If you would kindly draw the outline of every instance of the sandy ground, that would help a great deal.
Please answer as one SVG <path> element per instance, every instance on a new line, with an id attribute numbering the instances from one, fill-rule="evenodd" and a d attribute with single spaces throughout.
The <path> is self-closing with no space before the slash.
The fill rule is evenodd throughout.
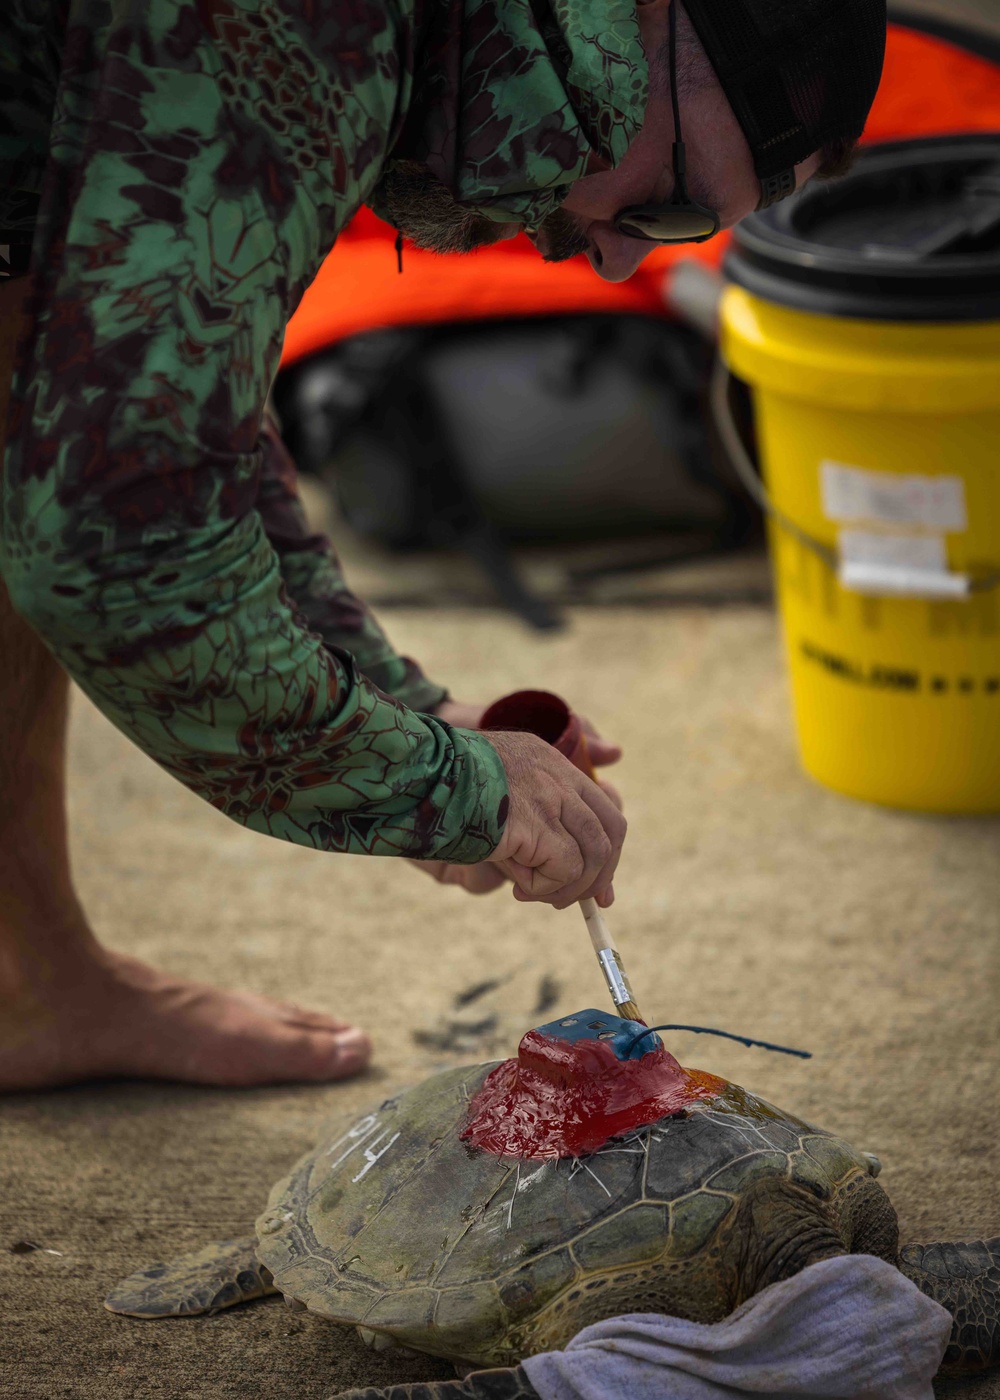
<path id="1" fill-rule="evenodd" d="M 75 707 L 72 746 L 74 850 L 80 886 L 95 922 L 109 942 L 176 970 L 285 995 L 357 1017 L 376 1033 L 378 1065 L 364 1080 L 339 1087 L 220 1092 L 151 1084 L 106 1084 L 4 1100 L 0 1106 L 0 1393 L 7 1397 L 321 1400 L 351 1385 L 447 1374 L 439 1363 L 372 1355 L 349 1333 L 288 1311 L 279 1299 L 207 1319 L 146 1324 L 110 1316 L 100 1305 L 107 1288 L 136 1267 L 248 1228 L 273 1182 L 334 1114 L 353 1112 L 443 1065 L 495 1053 L 487 1041 L 451 1055 L 412 1037 L 449 1019 L 456 995 L 487 976 L 508 979 L 485 1003 L 497 1017 L 496 1041 L 506 1050 L 532 1021 L 542 978 L 557 980 L 559 1009 L 602 1002 L 602 989 L 577 913 L 519 906 L 505 893 L 477 903 L 395 862 L 321 856 L 237 829 L 164 776 L 82 700 Z M 393 635 L 461 696 L 487 698 L 522 684 L 544 684 L 567 694 L 628 747 L 619 771 L 632 825 L 612 920 L 645 1007 L 657 1017 L 720 1026 L 813 1049 L 807 1063 L 683 1034 L 670 1042 L 681 1059 L 727 1076 L 879 1153 L 906 1238 L 1000 1234 L 996 1121 L 1000 1064 L 1000 822 L 928 820 L 860 806 L 815 787 L 797 770 L 773 617 L 762 609 L 578 613 L 567 635 L 539 641 L 499 614 L 404 613 L 391 619 Z M 10 1245 L 25 1238 L 58 1253 L 11 1254 Z M 980 1382 L 962 1394 L 1000 1397 L 1000 1385 Z"/>

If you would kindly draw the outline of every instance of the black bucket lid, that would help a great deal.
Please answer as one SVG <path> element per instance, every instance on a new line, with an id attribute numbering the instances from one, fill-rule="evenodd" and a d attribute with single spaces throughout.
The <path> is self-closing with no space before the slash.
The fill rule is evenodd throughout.
<path id="1" fill-rule="evenodd" d="M 849 176 L 831 183 L 813 181 L 784 203 L 745 218 L 737 227 L 724 267 L 728 278 L 754 295 L 785 306 L 821 314 L 868 319 L 945 322 L 1000 319 L 1000 133 L 915 140 L 867 147 Z"/>

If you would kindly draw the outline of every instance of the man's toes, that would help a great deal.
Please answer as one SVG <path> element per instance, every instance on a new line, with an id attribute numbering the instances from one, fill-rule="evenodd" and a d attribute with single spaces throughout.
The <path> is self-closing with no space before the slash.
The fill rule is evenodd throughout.
<path id="1" fill-rule="evenodd" d="M 350 1032 L 355 1029 L 350 1023 L 323 1012 L 300 1006 L 296 1003 L 284 1002 L 279 1005 L 284 1019 L 290 1024 L 306 1028 L 322 1030 L 332 1034 Z"/>
<path id="2" fill-rule="evenodd" d="M 370 1037 L 362 1030 L 356 1027 L 348 1027 L 335 1035 L 342 1057 L 356 1063 L 358 1069 L 363 1068 L 370 1060 L 373 1049 Z"/>
<path id="3" fill-rule="evenodd" d="M 274 1067 L 283 1077 L 321 1081 L 341 1079 L 358 1073 L 366 1067 L 370 1059 L 372 1047 L 369 1038 L 361 1030 L 354 1028 L 335 1033 L 321 1030 L 294 1030 L 290 1028 L 276 1040 L 272 1062 Z"/>
<path id="4" fill-rule="evenodd" d="M 286 1025 L 323 1031 L 332 1034 L 350 1032 L 356 1029 L 350 1022 L 336 1017 L 326 1012 L 303 1006 L 295 1002 L 283 999 L 277 999 L 261 994 L 245 992 L 238 994 L 246 1007 L 255 1014 Z"/>

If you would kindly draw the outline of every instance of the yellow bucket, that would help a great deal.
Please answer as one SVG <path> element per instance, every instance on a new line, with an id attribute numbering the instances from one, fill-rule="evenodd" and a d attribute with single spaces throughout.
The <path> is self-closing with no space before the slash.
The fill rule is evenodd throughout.
<path id="1" fill-rule="evenodd" d="M 883 229 L 870 286 L 856 256 L 853 289 L 839 276 L 783 289 L 780 258 L 754 254 L 768 239 L 767 228 L 740 234 L 728 270 L 735 282 L 723 295 L 722 354 L 730 370 L 751 386 L 763 481 L 756 489 L 769 511 L 772 558 L 790 673 L 802 763 L 814 779 L 842 793 L 899 808 L 957 814 L 1000 812 L 1000 300 L 1000 263 L 977 283 L 979 315 L 933 280 L 937 267 L 914 289 L 912 256 L 895 283 L 884 274 L 890 257 Z M 911 142 L 870 156 L 843 185 L 854 186 L 854 214 L 872 165 L 884 191 L 886 155 L 912 149 Z M 793 229 L 801 194 L 780 217 Z M 867 299 L 879 308 L 871 319 L 858 314 Z M 813 196 L 813 202 L 836 199 L 834 186 Z M 961 286 L 947 263 L 952 294 Z M 779 217 L 771 211 L 752 220 L 757 224 Z M 928 318 L 939 307 L 955 319 Z M 814 208 L 803 222 L 820 225 Z M 726 411 L 717 385 L 717 410 Z M 894 296 L 901 314 L 892 320 Z"/>

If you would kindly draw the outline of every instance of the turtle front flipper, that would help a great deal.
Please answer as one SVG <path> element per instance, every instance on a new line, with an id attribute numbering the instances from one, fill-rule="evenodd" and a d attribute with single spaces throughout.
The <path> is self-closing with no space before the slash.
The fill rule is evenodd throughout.
<path id="1" fill-rule="evenodd" d="M 1000 1237 L 987 1240 L 909 1245 L 900 1251 L 899 1267 L 924 1293 L 949 1311 L 955 1319 L 951 1339 L 941 1367 L 942 1375 L 968 1374 L 1000 1365 Z"/>
<path id="2" fill-rule="evenodd" d="M 132 1275 L 116 1287 L 105 1300 L 105 1306 L 112 1312 L 139 1318 L 155 1318 L 199 1315 L 253 1300 L 277 1292 L 270 1273 L 256 1258 L 256 1238 L 222 1241 L 168 1263 L 158 1263 Z"/>
<path id="3" fill-rule="evenodd" d="M 462 1380 L 428 1382 L 392 1386 L 386 1389 L 371 1388 L 351 1391 L 334 1398 L 334 1400 L 541 1400 L 521 1366 L 472 1372 Z"/>

